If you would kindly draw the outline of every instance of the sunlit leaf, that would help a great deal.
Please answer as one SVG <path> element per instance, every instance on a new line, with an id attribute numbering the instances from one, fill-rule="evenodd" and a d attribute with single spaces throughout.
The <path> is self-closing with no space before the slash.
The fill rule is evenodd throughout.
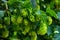
<path id="1" fill-rule="evenodd" d="M 48 7 L 47 6 L 46 12 L 51 16 L 57 19 L 58 17 L 55 11 L 51 9 Z"/>

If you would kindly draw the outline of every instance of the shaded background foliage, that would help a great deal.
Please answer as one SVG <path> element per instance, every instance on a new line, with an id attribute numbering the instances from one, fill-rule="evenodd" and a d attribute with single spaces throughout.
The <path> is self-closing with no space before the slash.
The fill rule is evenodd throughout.
<path id="1" fill-rule="evenodd" d="M 53 23 L 51 25 L 49 25 L 48 29 L 46 34 L 42 36 L 41 35 L 37 35 L 37 40 L 60 40 L 60 0 L 0 0 L 0 24 L 3 24 L 4 25 L 4 21 L 3 21 L 4 17 L 8 16 L 11 17 L 10 15 L 13 14 L 18 16 L 22 9 L 27 9 L 27 10 L 29 9 L 32 8 L 32 10 L 34 14 L 34 11 L 39 10 L 37 11 L 38 14 L 41 14 L 43 10 L 43 12 L 46 12 L 46 13 L 48 16 L 51 16 L 53 20 Z M 16 33 L 15 31 L 19 29 L 18 27 L 16 27 L 17 25 L 13 25 L 13 23 L 10 22 L 10 25 L 6 25 L 7 28 L 5 28 L 9 30 L 9 36 L 6 38 L 1 37 L 1 35 L 2 33 L 1 32 L 3 32 L 3 30 L 6 30 L 2 28 L 1 30 L 1 25 L 0 25 L 0 40 L 5 40 L 6 39 L 6 40 L 9 40 L 9 38 L 11 38 L 10 40 L 17 40 L 18 37 L 18 40 L 22 39 L 21 40 L 24 40 L 25 39 L 25 40 L 30 40 L 30 36 L 27 34 L 27 35 L 24 35 L 21 33 L 21 30 L 20 31 L 17 31 L 17 33 L 18 35 L 17 36 L 14 36 L 14 31 Z M 33 29 L 38 28 L 36 26 L 38 26 L 39 22 L 36 22 L 36 24 L 34 25 Z M 40 9 L 38 8 L 36 9 L 37 5 L 39 5 Z M 25 3 L 24 1 L 26 1 Z M 49 9 L 49 7 L 51 8 Z M 50 14 L 48 14 L 49 12 Z M 56 16 L 56 14 L 58 15 Z M 45 16 L 43 18 L 46 17 Z M 10 14 L 10 13 L 12 13 Z M 58 16 L 58 18 L 57 17 Z M 23 39 L 23 38 L 25 38 Z M 22 6 L 22 7 L 21 7 Z M 36 9 L 36 10 L 35 9 Z M 17 11 L 18 10 L 18 11 Z M 51 10 L 52 10 L 52 11 Z M 29 12 L 29 11 L 28 12 Z M 18 14 L 17 14 L 18 13 Z M 35 30 L 36 31 L 36 30 Z"/>

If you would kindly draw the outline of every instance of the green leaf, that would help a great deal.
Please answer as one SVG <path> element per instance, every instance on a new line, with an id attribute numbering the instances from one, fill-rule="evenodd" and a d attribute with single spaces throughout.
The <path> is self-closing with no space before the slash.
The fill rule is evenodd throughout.
<path id="1" fill-rule="evenodd" d="M 54 2 L 50 2 L 50 6 L 53 10 L 54 6 Z"/>
<path id="2" fill-rule="evenodd" d="M 35 8 L 36 8 L 36 0 L 31 0 L 32 7 Z"/>
<path id="3" fill-rule="evenodd" d="M 58 17 L 55 11 L 51 9 L 49 8 L 51 7 L 47 7 L 46 12 L 51 16 L 57 19 L 58 19 Z"/>

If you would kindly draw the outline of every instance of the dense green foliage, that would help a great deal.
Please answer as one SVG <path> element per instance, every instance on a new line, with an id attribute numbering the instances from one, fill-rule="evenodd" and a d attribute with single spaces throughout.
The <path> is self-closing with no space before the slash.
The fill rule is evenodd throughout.
<path id="1" fill-rule="evenodd" d="M 60 40 L 60 28 L 59 30 L 60 26 L 60 19 L 59 21 L 60 16 L 59 18 L 60 14 L 59 15 L 58 17 L 58 11 L 60 11 L 57 7 L 58 5 L 59 4 L 60 4 L 60 2 L 57 1 L 59 0 L 0 0 L 0 40 Z"/>

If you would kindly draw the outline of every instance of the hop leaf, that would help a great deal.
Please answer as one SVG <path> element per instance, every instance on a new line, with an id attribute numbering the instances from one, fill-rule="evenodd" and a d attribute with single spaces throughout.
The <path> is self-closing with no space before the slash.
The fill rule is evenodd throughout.
<path id="1" fill-rule="evenodd" d="M 58 17 L 55 11 L 50 9 L 51 8 L 47 7 L 46 12 L 51 16 L 57 19 Z"/>

